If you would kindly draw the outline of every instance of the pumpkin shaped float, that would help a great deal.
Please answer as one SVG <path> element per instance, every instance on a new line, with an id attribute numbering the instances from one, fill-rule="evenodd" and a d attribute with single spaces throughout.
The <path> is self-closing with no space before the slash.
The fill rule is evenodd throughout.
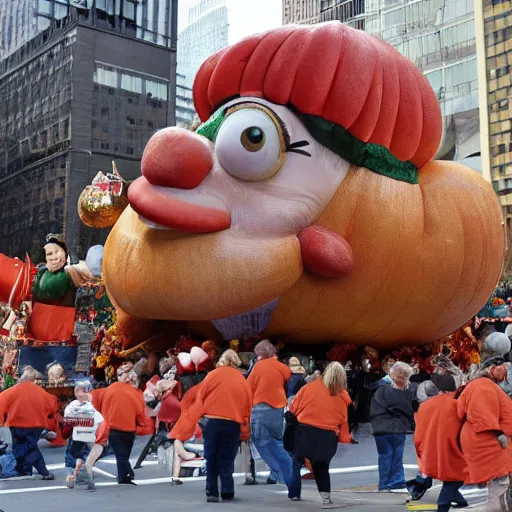
<path id="1" fill-rule="evenodd" d="M 342 341 L 382 348 L 430 342 L 451 333 L 476 314 L 492 292 L 500 276 L 505 249 L 500 207 L 491 186 L 477 173 L 455 162 L 431 161 L 441 140 L 442 120 L 436 96 L 420 70 L 385 42 L 336 21 L 312 26 L 287 26 L 248 38 L 211 56 L 199 70 L 194 86 L 195 107 L 204 124 L 195 133 L 174 127 L 158 131 L 149 141 L 142 158 L 142 176 L 129 186 L 129 204 L 115 225 L 106 243 L 103 270 L 108 292 L 120 311 L 121 326 L 146 321 L 150 335 L 158 331 L 155 321 L 213 337 L 212 330 L 227 340 L 259 331 L 302 342 Z"/>

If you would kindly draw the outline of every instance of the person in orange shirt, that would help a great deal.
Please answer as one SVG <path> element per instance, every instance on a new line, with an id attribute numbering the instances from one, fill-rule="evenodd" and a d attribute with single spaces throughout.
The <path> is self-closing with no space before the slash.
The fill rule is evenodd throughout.
<path id="1" fill-rule="evenodd" d="M 331 362 L 326 368 L 322 377 L 306 385 L 300 390 L 291 404 L 290 411 L 296 418 L 296 423 L 292 426 L 291 438 L 289 447 L 293 455 L 293 477 L 292 484 L 289 488 L 289 498 L 295 501 L 300 500 L 301 488 L 301 478 L 300 471 L 306 458 L 310 460 L 318 490 L 321 496 L 323 508 L 334 508 L 330 495 L 331 491 L 329 471 L 329 465 L 337 450 L 338 442 L 351 443 L 352 439 L 348 428 L 348 407 L 352 402 L 346 388 L 347 384 L 346 372 L 339 362 Z"/>
<path id="2" fill-rule="evenodd" d="M 118 372 L 118 381 L 102 391 L 101 395 L 93 396 L 93 404 L 103 416 L 110 430 L 108 441 L 116 457 L 119 484 L 128 484 L 137 485 L 133 482 L 134 474 L 129 459 L 136 435 L 137 426 L 145 425 L 145 404 L 143 395 L 138 389 L 138 375 L 131 370 Z"/>
<path id="3" fill-rule="evenodd" d="M 251 392 L 248 384 L 238 369 L 241 365 L 241 361 L 235 351 L 229 349 L 223 353 L 215 369 L 197 386 L 197 393 L 193 402 L 186 408 L 182 408 L 182 413 L 177 423 L 171 432 L 170 437 L 184 442 L 193 435 L 199 419 L 203 418 L 202 424 L 207 471 L 206 490 L 207 502 L 219 502 L 218 481 L 220 477 L 221 487 L 220 496 L 224 501 L 234 499 L 234 482 L 233 478 L 234 466 L 240 438 L 244 436 L 243 427 L 248 425 L 251 409 Z"/>
<path id="4" fill-rule="evenodd" d="M 34 383 L 37 373 L 34 369 L 29 368 L 24 371 L 19 383 L 0 394 L 0 424 L 4 422 L 7 416 L 7 424 L 10 428 L 13 442 L 12 449 L 13 454 L 17 461 L 16 470 L 22 475 L 32 475 L 33 466 L 41 476 L 43 480 L 54 480 L 54 475 L 49 472 L 37 444 L 43 431 L 48 428 L 49 416 L 56 414 L 57 408 L 57 402 L 56 398 Z"/>
<path id="5" fill-rule="evenodd" d="M 456 503 L 458 507 L 465 507 L 469 505 L 459 491 L 467 475 L 467 464 L 461 449 L 459 439 L 463 423 L 457 414 L 457 401 L 454 397 L 457 388 L 453 375 L 434 373 L 431 380 L 438 390 L 440 394 L 422 403 L 416 415 L 416 427 L 414 439 L 421 473 L 431 478 L 437 479 L 443 482 L 443 486 L 437 502 L 439 512 L 447 512 L 451 507 L 451 503 Z"/>
<path id="6" fill-rule="evenodd" d="M 506 490 L 510 482 L 509 476 L 512 472 L 512 449 L 508 440 L 499 441 L 505 437 L 512 438 L 512 399 L 496 384 L 502 380 L 500 373 L 505 371 L 498 366 L 491 366 L 484 371 L 484 375 L 469 382 L 458 398 L 457 403 L 457 412 L 459 417 L 463 422 L 460 439 L 463 454 L 467 462 L 469 474 L 465 484 L 477 484 L 481 487 L 488 487 L 488 502 L 486 510 L 510 510 L 510 498 L 511 490 Z"/>
<path id="7" fill-rule="evenodd" d="M 263 340 L 257 344 L 254 351 L 257 361 L 247 380 L 253 396 L 251 420 L 251 440 L 260 456 L 271 469 L 271 474 L 275 476 L 279 482 L 284 483 L 289 487 L 292 479 L 292 459 L 283 446 L 284 418 L 284 409 L 288 404 L 285 388 L 291 376 L 291 371 L 289 367 L 277 360 L 275 347 L 267 340 Z"/>

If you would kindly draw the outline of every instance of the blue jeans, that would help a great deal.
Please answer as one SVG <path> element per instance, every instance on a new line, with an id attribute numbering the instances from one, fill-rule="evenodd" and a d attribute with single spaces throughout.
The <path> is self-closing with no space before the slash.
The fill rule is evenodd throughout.
<path id="1" fill-rule="evenodd" d="M 254 406 L 252 410 L 251 421 L 251 438 L 258 452 L 267 465 L 270 467 L 272 474 L 276 476 L 278 481 L 290 486 L 292 479 L 292 460 L 290 456 L 283 446 L 284 420 L 284 409 L 276 409 L 263 402 Z"/>
<path id="2" fill-rule="evenodd" d="M 378 453 L 379 481 L 379 490 L 401 489 L 406 487 L 406 483 L 403 462 L 403 456 L 406 438 L 406 434 L 387 434 L 383 435 L 374 435 Z"/>
<path id="3" fill-rule="evenodd" d="M 70 437 L 66 445 L 64 456 L 65 456 L 65 467 L 70 468 L 74 470 L 76 466 L 76 460 L 79 459 L 85 461 L 90 451 L 88 444 L 83 442 L 78 441 L 74 441 Z"/>
<path id="4" fill-rule="evenodd" d="M 466 500 L 462 495 L 459 490 L 463 483 L 462 481 L 458 481 L 454 482 L 444 482 L 440 493 L 437 501 L 438 507 L 442 507 L 446 510 L 449 510 L 452 502 L 462 505 L 467 504 Z"/>
<path id="5" fill-rule="evenodd" d="M 233 477 L 235 460 L 239 446 L 240 430 L 240 424 L 234 421 L 219 419 L 207 418 L 203 429 L 204 447 L 204 453 L 206 461 L 206 496 L 219 497 L 218 482 L 220 476 L 221 484 L 221 497 L 224 499 L 230 499 L 234 497 L 234 481 Z"/>
<path id="6" fill-rule="evenodd" d="M 26 428 L 10 427 L 13 442 L 12 447 L 12 452 L 17 462 L 16 470 L 22 475 L 32 475 L 32 467 L 34 467 L 41 476 L 48 476 L 49 472 L 46 467 L 44 459 L 39 449 L 37 444 L 43 430 L 42 428 Z"/>

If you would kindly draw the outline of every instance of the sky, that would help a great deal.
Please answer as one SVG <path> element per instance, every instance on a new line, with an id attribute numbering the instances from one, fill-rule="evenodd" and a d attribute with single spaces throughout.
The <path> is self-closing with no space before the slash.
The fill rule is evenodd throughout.
<path id="1" fill-rule="evenodd" d="M 244 37 L 256 33 L 280 26 L 282 25 L 282 0 L 227 0 L 229 29 L 229 44 L 234 44 Z M 188 19 L 188 9 L 200 3 L 200 0 L 178 0 L 179 9 L 178 22 L 180 32 L 186 27 Z"/>

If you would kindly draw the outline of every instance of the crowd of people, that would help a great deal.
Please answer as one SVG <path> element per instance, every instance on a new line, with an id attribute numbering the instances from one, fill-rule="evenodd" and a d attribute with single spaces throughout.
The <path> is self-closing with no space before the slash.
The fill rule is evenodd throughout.
<path id="1" fill-rule="evenodd" d="M 232 500 L 236 494 L 233 477 L 235 461 L 241 445 L 249 454 L 246 483 L 255 483 L 255 460 L 262 459 L 270 468 L 269 483 L 281 483 L 287 486 L 290 501 L 301 500 L 302 470 L 306 466 L 314 479 L 324 508 L 333 508 L 329 468 L 339 443 L 357 443 L 352 436 L 355 415 L 344 366 L 336 361 L 309 375 L 294 356 L 284 363 L 278 360 L 275 346 L 266 339 L 256 344 L 253 361 L 247 371 L 242 371 L 242 361 L 235 350 L 226 349 L 214 365 L 200 357 L 198 367 L 209 369 L 178 385 L 179 367 L 192 362 L 185 357 L 160 362 L 158 374 L 142 383 L 140 364 L 125 363 L 117 370 L 117 382 L 108 386 L 93 386 L 90 380 L 77 381 L 74 400 L 66 407 L 63 418 L 59 416 L 56 399 L 34 383 L 36 372 L 28 367 L 17 385 L 0 394 L 0 421 L 11 428 L 12 450 L 17 472 L 22 475 L 32 474 L 32 467 L 46 480 L 55 478 L 47 469 L 37 443 L 44 432 L 59 429 L 68 440 L 66 448 L 67 485 L 73 487 L 83 466 L 87 475 L 87 489 L 95 490 L 92 468 L 98 459 L 110 453 L 115 454 L 119 484 L 135 485 L 130 458 L 136 434 L 166 431 L 165 438 L 174 443 L 179 475 L 179 462 L 192 457 L 184 447 L 186 442 L 199 436 L 203 439 L 206 464 L 206 500 L 213 503 Z M 433 374 L 419 382 L 411 381 L 415 369 L 405 362 L 393 362 L 386 367 L 386 375 L 372 386 L 369 415 L 378 455 L 379 490 L 385 492 L 409 491 L 413 499 L 420 499 L 436 478 L 444 482 L 437 506 L 441 512 L 468 504 L 460 492 L 463 483 L 489 487 L 489 511 L 511 511 L 509 476 L 512 471 L 512 404 L 510 391 L 512 367 L 505 359 L 511 344 L 505 334 L 493 333 L 485 341 L 482 364 L 465 376 L 445 355 L 438 356 Z M 414 434 L 420 472 L 414 480 L 406 481 L 402 461 L 407 434 Z"/>

